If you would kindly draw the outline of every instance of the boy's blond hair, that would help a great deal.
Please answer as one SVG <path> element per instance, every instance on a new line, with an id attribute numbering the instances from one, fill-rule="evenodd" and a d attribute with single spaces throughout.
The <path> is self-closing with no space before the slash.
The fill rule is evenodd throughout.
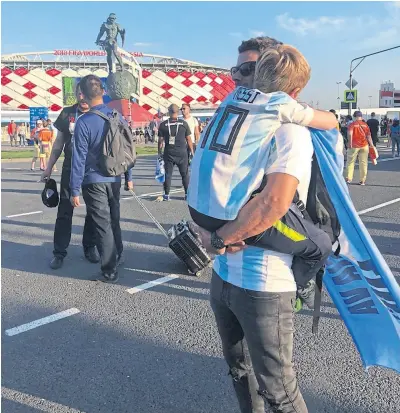
<path id="1" fill-rule="evenodd" d="M 290 94 L 295 88 L 303 89 L 309 81 L 311 69 L 305 57 L 294 47 L 286 44 L 281 44 L 269 48 L 263 51 L 257 61 L 255 69 L 254 83 L 254 87 L 264 93 L 268 93 L 280 91 Z"/>

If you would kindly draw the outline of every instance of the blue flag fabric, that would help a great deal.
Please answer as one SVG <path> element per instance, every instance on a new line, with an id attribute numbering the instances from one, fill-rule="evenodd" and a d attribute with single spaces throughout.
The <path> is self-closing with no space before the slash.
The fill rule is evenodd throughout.
<path id="1" fill-rule="evenodd" d="M 328 260 L 324 277 L 324 283 L 344 322 L 361 356 L 365 369 L 373 365 L 390 368 L 400 373 L 400 288 L 387 264 L 379 251 L 353 206 L 347 186 L 342 176 L 343 159 L 341 153 L 337 149 L 338 133 L 334 131 L 324 132 L 317 130 L 310 129 L 314 148 L 324 181 L 331 199 L 334 205 L 342 228 L 342 232 L 339 239 L 341 247 L 340 254 L 336 256 L 332 255 Z"/>

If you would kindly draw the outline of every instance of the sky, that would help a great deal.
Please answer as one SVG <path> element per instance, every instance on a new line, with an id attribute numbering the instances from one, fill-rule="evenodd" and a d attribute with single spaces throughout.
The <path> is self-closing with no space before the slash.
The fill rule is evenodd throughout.
<path id="1" fill-rule="evenodd" d="M 95 42 L 100 26 L 110 13 L 117 13 L 118 22 L 126 29 L 125 50 L 165 55 L 228 68 L 236 64 L 237 48 L 242 41 L 254 36 L 267 35 L 294 46 L 304 54 L 312 69 L 311 79 L 301 96 L 302 100 L 320 108 L 338 108 L 338 81 L 341 98 L 345 88 L 344 83 L 348 80 L 350 61 L 354 58 L 395 46 L 400 45 L 400 2 L 244 2 L 114 2 L 103 1 L 89 2 L 64 2 L 60 1 L 42 2 L 17 2 L 3 1 L 1 7 L 1 54 L 60 49 L 97 50 Z M 400 90 L 400 48 L 368 58 L 353 72 L 358 84 L 359 107 L 379 107 L 378 91 L 382 81 L 391 80 Z"/>

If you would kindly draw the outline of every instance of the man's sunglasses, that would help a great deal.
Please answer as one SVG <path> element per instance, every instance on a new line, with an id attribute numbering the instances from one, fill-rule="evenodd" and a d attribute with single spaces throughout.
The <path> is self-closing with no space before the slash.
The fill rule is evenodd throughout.
<path id="1" fill-rule="evenodd" d="M 249 76 L 255 71 L 256 63 L 255 61 L 250 61 L 252 62 L 246 62 L 242 64 L 239 66 L 232 67 L 230 71 L 232 76 L 238 72 L 239 71 L 241 75 L 245 77 Z"/>

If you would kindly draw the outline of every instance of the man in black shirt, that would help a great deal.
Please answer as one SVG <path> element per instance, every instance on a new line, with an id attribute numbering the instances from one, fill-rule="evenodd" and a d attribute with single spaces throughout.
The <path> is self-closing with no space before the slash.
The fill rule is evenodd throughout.
<path id="1" fill-rule="evenodd" d="M 371 119 L 368 120 L 367 123 L 371 132 L 371 135 L 374 146 L 376 146 L 378 139 L 379 122 L 376 118 L 375 120 L 375 112 L 372 112 L 371 115 Z"/>
<path id="2" fill-rule="evenodd" d="M 71 140 L 77 118 L 89 110 L 89 105 L 84 101 L 78 84 L 76 90 L 77 104 L 63 109 L 54 124 L 58 131 L 57 137 L 53 145 L 52 151 L 48 163 L 47 168 L 42 175 L 42 182 L 50 177 L 54 166 L 63 151 L 65 156 L 62 168 L 60 192 L 60 199 L 54 233 L 54 243 L 53 258 L 50 263 L 51 269 L 57 269 L 61 267 L 66 256 L 71 237 L 72 219 L 74 209 L 71 204 L 70 199 L 70 183 L 72 151 L 72 144 Z M 100 258 L 96 248 L 96 233 L 93 220 L 89 215 L 86 215 L 82 241 L 85 256 L 90 262 L 95 263 L 99 262 Z"/>
<path id="3" fill-rule="evenodd" d="M 174 165 L 177 165 L 181 176 L 185 194 L 185 201 L 187 196 L 187 190 L 189 182 L 188 161 L 188 156 L 193 156 L 194 152 L 191 137 L 191 131 L 186 121 L 182 120 L 178 120 L 179 108 L 176 104 L 171 104 L 168 109 L 170 118 L 160 124 L 158 132 L 159 139 L 158 146 L 159 155 L 161 156 L 163 144 L 165 145 L 164 154 L 165 172 L 164 195 L 156 200 L 159 201 L 169 201 L 169 195 Z M 188 146 L 190 155 L 188 155 Z"/>

